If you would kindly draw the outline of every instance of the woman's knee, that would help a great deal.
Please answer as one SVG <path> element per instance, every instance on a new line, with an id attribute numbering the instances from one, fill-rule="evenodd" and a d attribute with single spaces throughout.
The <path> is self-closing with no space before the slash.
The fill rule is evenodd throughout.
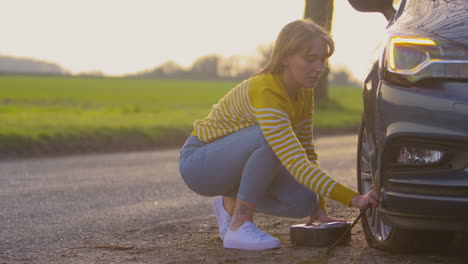
<path id="1" fill-rule="evenodd" d="M 262 155 L 263 155 L 274 160 L 278 163 L 278 166 L 280 164 L 279 160 L 273 150 L 264 136 L 259 125 L 255 125 L 254 127 L 257 137 L 257 149 L 259 149 L 262 151 Z"/>
<path id="2" fill-rule="evenodd" d="M 309 191 L 303 193 L 300 198 L 296 200 L 290 209 L 290 217 L 297 218 L 302 218 L 310 216 L 316 209 L 318 206 L 318 197 L 316 193 Z"/>
<path id="3" fill-rule="evenodd" d="M 251 127 L 253 129 L 255 134 L 257 138 L 257 143 L 259 146 L 263 146 L 268 145 L 268 143 L 261 129 L 260 125 L 255 125 Z"/>

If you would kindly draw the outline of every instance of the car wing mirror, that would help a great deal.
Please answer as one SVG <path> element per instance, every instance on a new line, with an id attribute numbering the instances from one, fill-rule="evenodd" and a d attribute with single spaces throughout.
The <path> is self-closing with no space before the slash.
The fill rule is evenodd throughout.
<path id="1" fill-rule="evenodd" d="M 392 19 L 396 12 L 396 11 L 393 7 L 392 2 L 393 4 L 393 0 L 348 0 L 348 1 L 354 9 L 355 9 L 360 12 L 377 12 L 381 13 L 385 16 L 388 21 Z"/>

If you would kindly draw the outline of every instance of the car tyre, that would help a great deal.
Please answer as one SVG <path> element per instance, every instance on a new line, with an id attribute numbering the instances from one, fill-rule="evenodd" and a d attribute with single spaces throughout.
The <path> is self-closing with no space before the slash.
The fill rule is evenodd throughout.
<path id="1" fill-rule="evenodd" d="M 398 228 L 385 224 L 379 212 L 376 208 L 369 208 L 362 218 L 362 224 L 367 243 L 373 247 L 385 251 L 393 252 L 416 253 L 436 250 L 441 251 L 446 250 L 453 236 L 453 232 L 439 231 L 413 230 L 407 230 Z M 371 168 L 370 151 L 369 147 L 365 121 L 363 116 L 361 123 L 358 140 L 357 165 L 357 182 L 359 194 L 366 193 L 373 188 L 374 176 Z"/>

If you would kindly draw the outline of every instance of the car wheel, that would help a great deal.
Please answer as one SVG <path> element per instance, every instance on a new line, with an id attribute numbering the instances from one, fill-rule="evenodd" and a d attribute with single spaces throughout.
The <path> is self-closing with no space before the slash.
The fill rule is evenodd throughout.
<path id="1" fill-rule="evenodd" d="M 398 228 L 385 224 L 377 208 L 369 208 L 362 218 L 362 224 L 367 243 L 373 247 L 381 250 L 393 252 L 418 252 L 430 250 L 445 250 L 452 238 L 452 233 L 439 231 L 413 230 L 407 230 Z M 372 172 L 372 166 L 368 141 L 368 137 L 364 117 L 361 122 L 358 140 L 357 179 L 358 191 L 362 194 L 366 193 L 373 188 L 374 176 Z"/>

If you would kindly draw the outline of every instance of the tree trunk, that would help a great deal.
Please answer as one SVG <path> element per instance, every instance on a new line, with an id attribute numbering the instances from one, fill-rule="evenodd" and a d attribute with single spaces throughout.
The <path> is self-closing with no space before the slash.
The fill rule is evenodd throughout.
<path id="1" fill-rule="evenodd" d="M 304 18 L 309 18 L 326 29 L 330 33 L 331 29 L 333 17 L 333 0 L 305 0 L 305 5 Z M 315 99 L 318 101 L 328 101 L 328 72 L 329 74 L 328 60 L 325 67 L 325 68 L 314 89 Z"/>

